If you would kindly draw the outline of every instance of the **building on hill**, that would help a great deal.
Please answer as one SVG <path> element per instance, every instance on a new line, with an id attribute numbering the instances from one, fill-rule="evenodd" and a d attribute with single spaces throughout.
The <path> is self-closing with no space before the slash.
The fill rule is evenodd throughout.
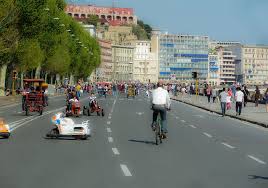
<path id="1" fill-rule="evenodd" d="M 151 42 L 149 41 L 136 41 L 135 46 L 134 54 L 133 73 L 133 80 L 142 82 L 143 83 L 149 83 L 147 82 L 156 83 L 158 80 L 158 65 L 157 56 L 156 54 L 151 52 Z"/>
<path id="2" fill-rule="evenodd" d="M 127 24 L 137 24 L 137 17 L 138 16 L 134 15 L 134 11 L 132 8 L 128 8 L 108 7 L 104 7 L 92 5 L 78 5 L 68 4 L 66 7 L 65 12 L 69 15 L 78 20 L 82 20 L 86 19 L 91 16 L 89 15 L 94 15 L 98 16 L 100 20 L 103 20 L 103 22 L 107 22 L 112 25 L 115 26 Z"/>

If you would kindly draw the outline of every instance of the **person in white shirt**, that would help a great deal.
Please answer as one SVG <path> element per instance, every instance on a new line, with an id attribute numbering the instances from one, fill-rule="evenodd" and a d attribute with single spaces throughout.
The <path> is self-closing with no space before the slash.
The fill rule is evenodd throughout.
<path id="1" fill-rule="evenodd" d="M 162 130 L 164 138 L 166 138 L 166 135 L 164 135 L 168 132 L 167 129 L 167 116 L 166 118 L 167 108 L 169 111 L 171 102 L 170 99 L 170 97 L 167 90 L 163 89 L 163 84 L 160 82 L 158 82 L 157 87 L 156 89 L 152 91 L 152 103 L 153 115 L 153 119 L 152 128 L 154 128 L 155 122 L 156 124 L 158 114 L 160 113 L 162 124 Z"/>
<path id="2" fill-rule="evenodd" d="M 243 100 L 244 102 L 244 93 L 242 92 L 240 87 L 238 87 L 237 90 L 236 94 L 235 92 L 236 107 L 236 115 L 241 115 Z"/>

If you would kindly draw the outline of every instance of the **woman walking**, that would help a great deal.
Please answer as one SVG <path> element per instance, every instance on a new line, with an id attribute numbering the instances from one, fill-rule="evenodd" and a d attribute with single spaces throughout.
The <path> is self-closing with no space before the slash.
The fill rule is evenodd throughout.
<path id="1" fill-rule="evenodd" d="M 232 91 L 229 87 L 228 89 L 226 101 L 226 105 L 228 111 L 229 110 L 231 109 L 231 103 Z"/>
<path id="2" fill-rule="evenodd" d="M 264 95 L 264 96 L 266 107 L 266 112 L 268 112 L 268 87 Z"/>
<path id="3" fill-rule="evenodd" d="M 258 87 L 259 86 L 256 86 L 255 95 L 255 107 L 258 107 L 260 96 L 260 91 Z"/>
<path id="4" fill-rule="evenodd" d="M 211 91 L 212 93 L 211 88 L 209 85 L 206 91 L 206 94 L 208 98 L 208 103 L 210 103 L 211 95 L 212 94 Z"/>

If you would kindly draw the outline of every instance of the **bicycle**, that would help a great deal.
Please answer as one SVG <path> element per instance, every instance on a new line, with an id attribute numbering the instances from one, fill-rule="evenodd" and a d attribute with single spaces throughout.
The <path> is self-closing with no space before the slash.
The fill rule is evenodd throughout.
<path id="1" fill-rule="evenodd" d="M 161 145 L 162 141 L 162 135 L 163 137 L 162 130 L 162 124 L 160 115 L 160 111 L 157 116 L 157 119 L 154 131 L 155 133 L 155 141 L 157 146 L 160 142 Z"/>

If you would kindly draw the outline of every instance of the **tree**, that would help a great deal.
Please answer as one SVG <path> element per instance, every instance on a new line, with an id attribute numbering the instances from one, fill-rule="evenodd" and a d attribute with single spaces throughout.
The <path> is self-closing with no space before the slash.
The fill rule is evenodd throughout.
<path id="1" fill-rule="evenodd" d="M 137 36 L 138 40 L 148 40 L 149 39 L 145 30 L 139 25 L 133 25 L 132 27 L 133 33 Z"/>
<path id="2" fill-rule="evenodd" d="M 93 26 L 97 27 L 99 21 L 99 17 L 96 15 L 90 15 L 89 18 L 86 19 L 85 23 L 91 25 L 95 25 Z"/>

